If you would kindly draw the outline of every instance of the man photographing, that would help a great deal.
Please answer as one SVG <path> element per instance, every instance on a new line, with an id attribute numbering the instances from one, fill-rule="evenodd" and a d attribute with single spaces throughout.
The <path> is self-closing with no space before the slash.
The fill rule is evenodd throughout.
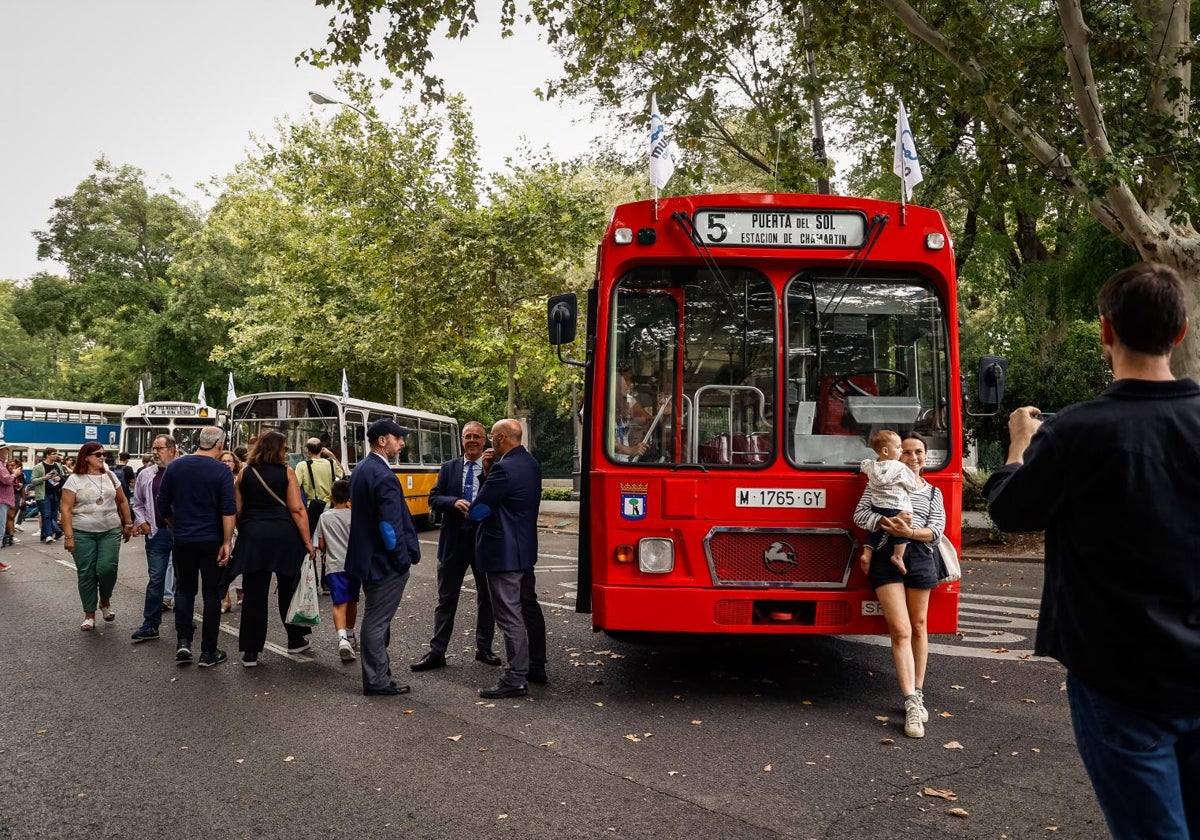
<path id="1" fill-rule="evenodd" d="M 1118 272 L 1106 282 L 1099 295 L 1102 351 L 1113 370 L 1114 383 L 1096 399 L 1071 406 L 1043 424 L 1035 407 L 1018 408 L 1009 418 L 1011 442 L 1006 466 L 993 473 L 985 488 L 992 520 L 1004 531 L 1046 530 L 1045 578 L 1034 653 L 1056 657 L 1068 670 L 1067 691 L 1078 749 L 1114 837 L 1200 837 L 1200 515 L 1200 386 L 1190 379 L 1175 379 L 1170 368 L 1170 354 L 1187 333 L 1186 300 L 1181 280 L 1170 267 L 1144 262 Z"/>

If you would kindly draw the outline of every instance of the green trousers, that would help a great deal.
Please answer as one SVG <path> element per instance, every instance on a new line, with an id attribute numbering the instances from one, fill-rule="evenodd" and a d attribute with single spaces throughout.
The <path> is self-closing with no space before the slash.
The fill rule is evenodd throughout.
<path id="1" fill-rule="evenodd" d="M 94 613 L 97 608 L 97 592 L 101 601 L 108 602 L 116 584 L 122 531 L 119 527 L 103 532 L 89 532 L 76 529 L 73 533 L 75 549 L 73 556 L 77 571 L 79 592 L 84 613 Z"/>

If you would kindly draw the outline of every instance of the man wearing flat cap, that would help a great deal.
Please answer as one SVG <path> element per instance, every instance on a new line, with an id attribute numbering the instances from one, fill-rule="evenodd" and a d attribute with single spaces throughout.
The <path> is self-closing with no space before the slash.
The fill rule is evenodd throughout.
<path id="1" fill-rule="evenodd" d="M 362 581 L 366 602 L 361 628 L 360 647 L 364 696 L 408 694 L 409 686 L 392 681 L 389 654 L 390 626 L 409 578 L 409 567 L 421 560 L 418 536 L 399 481 L 389 463 L 403 450 L 409 430 L 388 418 L 373 423 L 366 432 L 371 452 L 352 471 L 350 492 L 352 512 L 345 570 Z"/>

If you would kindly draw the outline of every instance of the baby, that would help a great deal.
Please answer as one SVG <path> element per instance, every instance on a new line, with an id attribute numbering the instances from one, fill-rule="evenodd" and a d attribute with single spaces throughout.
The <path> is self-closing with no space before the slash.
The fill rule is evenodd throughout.
<path id="1" fill-rule="evenodd" d="M 883 430 L 873 435 L 869 443 L 877 455 L 876 460 L 865 459 L 861 463 L 861 471 L 867 475 L 873 512 L 888 517 L 896 516 L 903 511 L 912 512 L 910 493 L 918 489 L 915 474 L 899 460 L 901 453 L 901 438 L 895 431 Z M 884 530 L 877 528 L 866 537 L 863 552 L 863 566 L 868 567 L 873 554 L 890 535 Z M 907 573 L 904 558 L 909 539 L 891 536 L 893 543 L 891 561 L 903 575 Z"/>

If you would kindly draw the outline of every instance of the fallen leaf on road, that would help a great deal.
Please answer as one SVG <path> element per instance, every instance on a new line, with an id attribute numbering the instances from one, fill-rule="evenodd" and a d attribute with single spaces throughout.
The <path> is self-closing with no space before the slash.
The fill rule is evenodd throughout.
<path id="1" fill-rule="evenodd" d="M 991 652 L 1001 654 L 1010 652 L 1009 649 L 1002 647 L 995 649 Z"/>
<path id="2" fill-rule="evenodd" d="M 495 703 L 488 703 L 484 705 L 484 708 L 495 708 Z"/>
<path id="3" fill-rule="evenodd" d="M 965 686 L 959 685 L 952 685 L 949 687 L 953 690 L 964 690 Z"/>
<path id="4" fill-rule="evenodd" d="M 1036 700 L 1028 698 L 1023 698 L 1022 701 L 1023 703 L 1032 704 L 1036 704 Z"/>
<path id="5" fill-rule="evenodd" d="M 596 679 L 594 680 L 588 680 L 588 684 L 592 686 L 598 686 L 603 684 L 603 680 Z"/>
<path id="6" fill-rule="evenodd" d="M 690 721 L 691 725 L 695 726 L 699 726 L 702 724 L 702 720 L 698 719 L 695 719 Z"/>
<path id="7" fill-rule="evenodd" d="M 414 710 L 410 709 L 409 710 L 405 710 L 404 713 L 406 715 L 410 715 L 414 714 Z"/>
<path id="8" fill-rule="evenodd" d="M 36 730 L 36 734 L 40 736 L 44 735 L 47 733 L 48 729 L 44 727 L 43 728 L 39 728 Z"/>
<path id="9" fill-rule="evenodd" d="M 771 772 L 772 770 L 772 764 L 768 764 L 763 767 L 763 771 L 766 772 Z"/>
<path id="10" fill-rule="evenodd" d="M 947 813 L 960 818 L 965 819 L 970 816 L 969 812 L 960 807 L 956 807 L 948 809 Z"/>
<path id="11" fill-rule="evenodd" d="M 295 761 L 294 756 L 288 755 L 290 756 L 287 756 L 282 760 L 286 763 L 290 763 Z"/>
<path id="12" fill-rule="evenodd" d="M 679 774 L 679 771 L 671 770 L 667 772 L 669 776 L 674 776 Z"/>
<path id="13" fill-rule="evenodd" d="M 957 795 L 954 791 L 947 789 L 943 790 L 926 787 L 922 790 L 922 795 L 940 798 L 949 801 L 954 801 L 958 799 Z"/>
<path id="14" fill-rule="evenodd" d="M 944 711 L 939 713 L 939 716 L 945 718 L 949 718 L 953 716 L 950 712 L 946 711 Z"/>
<path id="15" fill-rule="evenodd" d="M 884 738 L 880 740 L 880 744 L 887 745 L 894 744 L 894 739 L 890 738 Z"/>
<path id="16" fill-rule="evenodd" d="M 508 819 L 509 814 L 504 813 L 502 813 L 498 815 L 497 819 Z"/>
<path id="17" fill-rule="evenodd" d="M 601 707 L 605 704 L 604 703 L 599 701 L 595 701 L 597 702 L 594 702 L 594 706 Z"/>
<path id="18" fill-rule="evenodd" d="M 1036 753 L 1040 753 L 1040 748 L 1031 748 L 1031 752 Z"/>
<path id="19" fill-rule="evenodd" d="M 944 748 L 950 750 L 962 750 L 963 746 L 958 741 L 952 741 L 944 744 Z"/>
<path id="20" fill-rule="evenodd" d="M 540 744 L 541 747 L 545 747 L 547 748 L 553 746 L 555 742 L 553 740 L 549 740 Z"/>
<path id="21" fill-rule="evenodd" d="M 813 705 L 813 701 L 809 700 L 802 700 L 800 705 L 809 706 Z"/>
<path id="22" fill-rule="evenodd" d="M 457 742 L 462 738 L 461 734 L 458 735 L 448 736 L 448 739 L 452 741 Z"/>
<path id="23" fill-rule="evenodd" d="M 889 717 L 885 715 L 875 715 L 875 719 L 880 722 L 885 723 L 889 721 Z"/>
<path id="24" fill-rule="evenodd" d="M 641 738 L 634 734 L 626 734 L 624 737 L 625 739 L 635 743 L 641 742 Z"/>
<path id="25" fill-rule="evenodd" d="M 478 750 L 480 752 L 484 752 L 489 751 L 489 747 L 479 747 Z"/>
<path id="26" fill-rule="evenodd" d="M 1049 826 L 1045 826 L 1045 830 L 1050 831 L 1057 831 L 1060 827 L 1053 825 Z"/>
<path id="27" fill-rule="evenodd" d="M 815 766 L 817 765 L 817 763 L 813 761 L 806 761 L 805 763 L 806 765 Z"/>

